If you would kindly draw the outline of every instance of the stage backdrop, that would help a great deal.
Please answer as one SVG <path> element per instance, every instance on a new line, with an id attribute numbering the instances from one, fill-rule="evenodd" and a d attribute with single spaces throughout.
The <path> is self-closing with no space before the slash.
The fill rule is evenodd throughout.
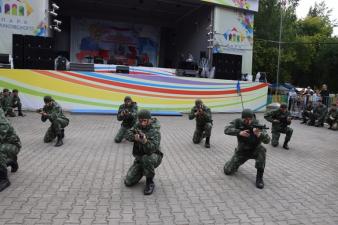
<path id="1" fill-rule="evenodd" d="M 213 48 L 214 53 L 225 53 L 238 55 L 242 55 L 242 73 L 252 74 L 253 35 L 254 21 L 254 17 L 253 13 L 247 12 L 216 6 L 214 15 L 215 19 L 215 29 L 216 33 L 215 35 L 214 50 Z"/>
<path id="2" fill-rule="evenodd" d="M 243 9 L 247 10 L 256 11 L 257 13 L 259 5 L 259 0 L 202 0 L 202 1 L 227 6 Z"/>
<path id="3" fill-rule="evenodd" d="M 196 98 L 201 98 L 211 108 L 213 112 L 238 112 L 242 111 L 241 97 L 236 92 L 237 81 L 169 76 L 157 74 L 138 74 L 132 75 L 95 72 L 86 72 L 27 70 L 12 70 L 0 69 L 0 88 L 18 89 L 23 103 L 23 107 L 27 109 L 36 109 L 42 107 L 43 103 L 43 96 L 50 95 L 63 106 L 64 110 L 83 109 L 89 109 L 102 110 L 113 109 L 117 110 L 126 95 L 130 95 L 138 104 L 140 108 L 148 109 L 154 111 L 164 111 L 189 112 Z M 265 110 L 267 99 L 267 83 L 240 82 L 244 107 L 259 111 Z"/>
<path id="4" fill-rule="evenodd" d="M 102 57 L 105 61 L 110 60 L 114 64 L 121 64 L 136 65 L 141 62 L 145 61 L 149 61 L 156 67 L 158 63 L 160 33 L 160 29 L 147 25 L 122 23 L 118 23 L 109 21 L 80 18 L 72 18 L 71 33 L 71 61 L 76 62 L 87 62 L 88 58 L 97 56 Z"/>
<path id="5" fill-rule="evenodd" d="M 12 34 L 32 35 L 41 36 L 48 36 L 48 17 L 46 17 L 46 10 L 48 10 L 48 0 L 0 0 L 0 53 L 8 54 L 12 54 Z"/>

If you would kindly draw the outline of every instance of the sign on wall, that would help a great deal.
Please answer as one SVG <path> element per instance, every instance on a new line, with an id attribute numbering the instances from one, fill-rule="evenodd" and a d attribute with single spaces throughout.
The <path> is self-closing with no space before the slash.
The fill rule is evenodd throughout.
<path id="1" fill-rule="evenodd" d="M 46 10 L 48 9 L 48 0 L 0 0 L 0 53 L 11 54 L 12 52 L 12 34 L 32 35 L 41 36 L 48 36 L 48 18 L 46 14 Z"/>
<path id="2" fill-rule="evenodd" d="M 160 29 L 147 25 L 134 24 L 110 22 L 110 21 L 88 19 L 82 18 L 72 18 L 71 35 L 71 60 L 78 62 L 87 62 L 93 58 L 97 57 L 110 62 L 113 64 L 134 65 L 149 63 L 157 67 L 160 35 Z"/>
<path id="3" fill-rule="evenodd" d="M 202 1 L 227 6 L 243 9 L 248 10 L 255 11 L 258 12 L 259 0 L 202 0 Z"/>

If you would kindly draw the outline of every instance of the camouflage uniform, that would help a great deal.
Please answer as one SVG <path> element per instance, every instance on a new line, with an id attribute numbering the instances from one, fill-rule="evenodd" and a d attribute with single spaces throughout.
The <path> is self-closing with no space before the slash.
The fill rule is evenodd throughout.
<path id="1" fill-rule="evenodd" d="M 20 116 L 24 116 L 24 114 L 22 112 L 22 106 L 20 98 L 18 95 L 18 94 L 15 95 L 14 93 L 18 93 L 18 91 L 17 90 L 13 90 L 11 98 L 11 105 L 13 109 L 18 108 L 18 115 Z"/>
<path id="2" fill-rule="evenodd" d="M 210 139 L 212 127 L 212 117 L 211 110 L 206 106 L 205 106 L 201 100 L 196 100 L 195 105 L 191 110 L 190 114 L 189 115 L 189 119 L 192 120 L 196 118 L 196 126 L 193 137 L 193 143 L 198 144 L 201 142 L 204 137 L 206 137 L 205 147 L 210 149 Z M 196 114 L 199 110 L 203 112 L 201 113 L 196 115 Z"/>
<path id="3" fill-rule="evenodd" d="M 279 139 L 280 137 L 280 133 L 282 133 L 286 134 L 283 146 L 283 148 L 288 149 L 289 149 L 288 144 L 291 138 L 293 133 L 293 129 L 287 126 L 291 124 L 291 116 L 290 112 L 287 111 L 283 112 L 282 109 L 284 106 L 286 111 L 286 105 L 282 104 L 280 109 L 268 112 L 264 115 L 264 118 L 268 121 L 272 123 L 272 138 L 271 143 L 274 147 L 278 146 Z"/>
<path id="4" fill-rule="evenodd" d="M 15 117 L 15 113 L 13 112 L 12 103 L 12 97 L 9 95 L 9 93 L 8 89 L 4 89 L 0 104 L 5 114 L 5 116 Z M 6 96 L 5 93 L 5 92 L 8 93 Z"/>
<path id="5" fill-rule="evenodd" d="M 48 129 L 44 137 L 44 142 L 47 143 L 52 142 L 57 136 L 58 140 L 55 146 L 59 146 L 63 144 L 62 140 L 64 137 L 64 129 L 69 123 L 69 119 L 64 116 L 61 106 L 53 100 L 50 101 L 52 101 L 51 106 L 45 105 L 43 109 L 41 110 L 47 114 L 46 116 L 42 115 L 41 118 L 42 122 L 46 122 L 48 119 L 51 123 L 51 125 Z M 47 103 L 46 100 L 45 103 Z"/>
<path id="6" fill-rule="evenodd" d="M 302 124 L 307 123 L 308 119 L 309 120 L 313 109 L 312 102 L 309 102 L 304 110 L 303 109 L 302 116 Z"/>
<path id="7" fill-rule="evenodd" d="M 156 118 L 152 118 L 150 124 L 146 127 L 141 127 L 140 123 L 136 123 L 127 133 L 126 139 L 129 141 L 134 142 L 133 147 L 133 155 L 135 159 L 133 164 L 128 171 L 125 180 L 125 186 L 132 186 L 138 183 L 140 179 L 144 176 L 147 178 L 147 185 L 151 183 L 153 184 L 153 179 L 155 175 L 155 169 L 162 163 L 163 154 L 160 150 L 160 142 L 161 140 L 160 127 L 159 123 Z M 138 132 L 142 132 L 148 141 L 145 143 L 135 140 L 135 136 Z M 139 119 L 142 119 L 143 114 L 142 113 L 146 110 L 141 110 L 138 114 Z M 150 112 L 149 115 L 150 118 Z"/>
<path id="8" fill-rule="evenodd" d="M 320 103 L 314 109 L 312 114 L 310 116 L 310 122 L 309 120 L 308 125 L 315 126 L 320 127 L 318 126 L 323 126 L 324 122 L 327 112 L 327 108 L 324 104 Z"/>
<path id="9" fill-rule="evenodd" d="M 126 135 L 127 131 L 135 125 L 137 118 L 137 113 L 138 109 L 137 104 L 136 102 L 132 102 L 130 105 L 124 104 L 120 105 L 117 116 L 118 121 L 123 121 L 119 130 L 115 137 L 115 141 L 116 143 L 120 143 Z"/>
<path id="10" fill-rule="evenodd" d="M 328 123 L 330 127 L 328 128 L 334 130 L 338 130 L 338 111 L 335 105 L 329 110 L 329 111 L 326 117 L 326 123 Z"/>
<path id="11" fill-rule="evenodd" d="M 265 165 L 266 155 L 266 149 L 261 144 L 262 141 L 265 145 L 270 142 L 270 138 L 266 131 L 263 129 L 261 134 L 258 138 L 253 132 L 252 125 L 259 125 L 259 121 L 255 119 L 251 110 L 245 109 L 247 110 L 243 110 L 242 119 L 238 118 L 232 121 L 229 126 L 226 126 L 224 132 L 226 135 L 237 136 L 238 144 L 237 148 L 235 150 L 234 154 L 230 160 L 225 164 L 224 168 L 224 172 L 226 175 L 230 175 L 236 172 L 240 166 L 250 159 L 256 159 L 255 167 L 257 170 L 257 179 L 256 183 L 257 187 L 262 188 L 258 183 L 260 178 L 262 182 Z M 246 137 L 240 136 L 240 131 L 250 130 L 250 136 Z M 248 118 L 252 118 L 252 122 L 250 125 L 246 125 L 243 120 L 246 116 L 251 116 Z"/>
<path id="12" fill-rule="evenodd" d="M 11 166 L 12 168 L 12 172 L 16 172 L 18 168 L 17 158 L 17 154 L 18 154 L 21 148 L 21 143 L 19 138 L 16 134 L 13 128 L 5 117 L 4 113 L 2 109 L 0 109 L 0 191 L 1 191 L 8 187 L 10 184 L 7 173 L 7 166 Z"/>

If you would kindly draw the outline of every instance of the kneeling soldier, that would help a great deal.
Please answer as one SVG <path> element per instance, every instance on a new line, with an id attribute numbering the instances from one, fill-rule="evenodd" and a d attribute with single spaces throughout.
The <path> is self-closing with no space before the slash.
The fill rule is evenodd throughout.
<path id="1" fill-rule="evenodd" d="M 138 123 L 135 124 L 133 128 L 129 130 L 126 137 L 128 141 L 134 142 L 133 149 L 133 155 L 135 159 L 133 164 L 128 171 L 127 175 L 125 179 L 125 185 L 129 187 L 134 185 L 138 183 L 140 179 L 144 176 L 146 177 L 146 186 L 144 190 L 144 194 L 148 195 L 152 194 L 155 187 L 154 181 L 153 181 L 155 174 L 155 170 L 161 163 L 164 154 L 160 150 L 160 143 L 161 139 L 160 130 L 160 126 L 156 118 L 151 119 L 151 113 L 147 110 L 141 110 L 138 114 Z"/>
<path id="2" fill-rule="evenodd" d="M 261 189 L 264 188 L 263 176 L 265 165 L 266 153 L 266 149 L 261 144 L 262 141 L 265 145 L 270 142 L 270 138 L 265 129 L 268 129 L 264 126 L 259 124 L 258 120 L 255 120 L 253 111 L 249 109 L 245 109 L 242 113 L 242 118 L 239 118 L 231 122 L 230 125 L 225 127 L 224 133 L 227 135 L 237 136 L 238 141 L 238 145 L 232 158 L 225 164 L 224 169 L 224 173 L 227 175 L 231 175 L 237 171 L 239 167 L 243 164 L 249 159 L 255 159 L 256 161 L 255 166 L 257 170 L 256 183 L 256 187 Z"/>

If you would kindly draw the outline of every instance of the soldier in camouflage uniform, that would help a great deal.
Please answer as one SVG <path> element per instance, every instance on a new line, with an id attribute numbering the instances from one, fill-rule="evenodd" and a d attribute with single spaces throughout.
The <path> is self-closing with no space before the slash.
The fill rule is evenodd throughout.
<path id="1" fill-rule="evenodd" d="M 324 125 L 324 121 L 326 117 L 327 111 L 327 107 L 322 102 L 322 100 L 318 100 L 318 103 L 316 107 L 314 109 L 312 114 L 311 112 L 309 123 L 308 121 L 308 125 L 312 126 L 321 127 Z"/>
<path id="2" fill-rule="evenodd" d="M 11 166 L 11 172 L 16 172 L 19 168 L 17 160 L 17 155 L 21 148 L 21 143 L 19 138 L 16 134 L 13 128 L 5 117 L 4 111 L 0 107 L 0 192 L 2 191 L 10 185 L 10 180 L 9 182 L 7 171 L 7 166 Z"/>
<path id="3" fill-rule="evenodd" d="M 210 139 L 212 127 L 212 116 L 211 111 L 208 107 L 203 104 L 202 100 L 198 99 L 195 101 L 195 105 L 191 110 L 191 111 L 189 115 L 189 119 L 192 120 L 196 118 L 196 126 L 193 137 L 193 143 L 198 144 L 199 144 L 204 137 L 206 138 L 205 145 L 206 148 L 210 148 Z"/>
<path id="4" fill-rule="evenodd" d="M 51 123 L 51 125 L 48 129 L 44 137 L 44 142 L 47 143 L 52 142 L 57 136 L 57 141 L 55 145 L 57 147 L 58 147 L 64 144 L 63 143 L 62 139 L 64 138 L 64 129 L 69 123 L 69 119 L 64 116 L 61 106 L 53 100 L 51 96 L 45 96 L 44 99 L 45 107 L 44 105 L 43 109 L 38 110 L 41 115 L 41 118 L 42 122 L 46 122 L 48 119 Z"/>
<path id="5" fill-rule="evenodd" d="M 128 141 L 134 142 L 133 149 L 133 155 L 135 159 L 133 164 L 128 171 L 127 175 L 125 179 L 125 185 L 128 187 L 132 186 L 138 183 L 140 179 L 144 176 L 146 177 L 146 186 L 144 190 L 144 194 L 148 195 L 152 194 L 155 187 L 154 181 L 153 181 L 155 174 L 155 170 L 161 163 L 164 154 L 160 150 L 160 140 L 161 142 L 160 126 L 156 118 L 151 118 L 151 113 L 147 110 L 141 110 L 138 114 L 138 123 L 135 124 L 132 129 L 129 130 L 126 137 Z"/>
<path id="6" fill-rule="evenodd" d="M 303 124 L 307 123 L 310 118 L 311 112 L 312 114 L 313 106 L 311 101 L 309 101 L 306 106 L 302 113 L 302 120 L 301 124 Z"/>
<path id="7" fill-rule="evenodd" d="M 264 117 L 266 120 L 272 123 L 272 138 L 271 143 L 273 147 L 277 147 L 279 143 L 280 133 L 284 133 L 286 134 L 283 146 L 284 149 L 289 150 L 288 142 L 289 142 L 291 138 L 293 133 L 293 129 L 287 126 L 291 124 L 291 122 L 292 118 L 290 113 L 287 110 L 287 105 L 283 103 L 284 104 L 281 104 L 279 109 L 272 111 L 266 113 Z"/>
<path id="8" fill-rule="evenodd" d="M 18 108 L 18 116 L 23 116 L 21 117 L 25 116 L 22 112 L 22 106 L 20 98 L 18 94 L 19 93 L 17 89 L 14 89 L 12 92 L 11 100 L 11 104 L 13 109 Z"/>
<path id="9" fill-rule="evenodd" d="M 227 175 L 231 175 L 235 173 L 241 165 L 245 163 L 248 159 L 255 159 L 256 161 L 255 166 L 257 170 L 256 183 L 256 187 L 261 189 L 264 188 L 263 176 L 264 172 L 266 156 L 266 149 L 261 144 L 262 141 L 265 145 L 270 142 L 270 138 L 263 126 L 259 124 L 259 121 L 255 119 L 254 114 L 251 109 L 244 109 L 242 113 L 242 118 L 238 118 L 231 122 L 229 126 L 226 126 L 224 132 L 226 135 L 237 136 L 238 141 L 238 145 L 231 159 L 225 164 L 224 169 L 224 173 Z"/>
<path id="10" fill-rule="evenodd" d="M 332 104 L 330 109 L 326 117 L 326 120 L 325 120 L 328 125 L 329 125 L 329 129 L 336 130 L 338 129 L 338 113 L 337 106 L 336 104 Z"/>
<path id="11" fill-rule="evenodd" d="M 124 104 L 120 105 L 117 116 L 118 121 L 122 121 L 121 127 L 120 128 L 115 138 L 115 142 L 118 143 L 122 141 L 126 134 L 129 129 L 133 127 L 136 122 L 137 118 L 137 109 L 138 111 L 137 103 L 132 101 L 131 97 L 130 96 L 126 96 L 124 100 Z"/>
<path id="12" fill-rule="evenodd" d="M 10 95 L 10 93 L 8 89 L 3 89 L 3 93 L 0 104 L 5 114 L 5 116 L 15 117 L 16 116 L 14 112 L 13 113 L 12 103 L 12 99 Z"/>

